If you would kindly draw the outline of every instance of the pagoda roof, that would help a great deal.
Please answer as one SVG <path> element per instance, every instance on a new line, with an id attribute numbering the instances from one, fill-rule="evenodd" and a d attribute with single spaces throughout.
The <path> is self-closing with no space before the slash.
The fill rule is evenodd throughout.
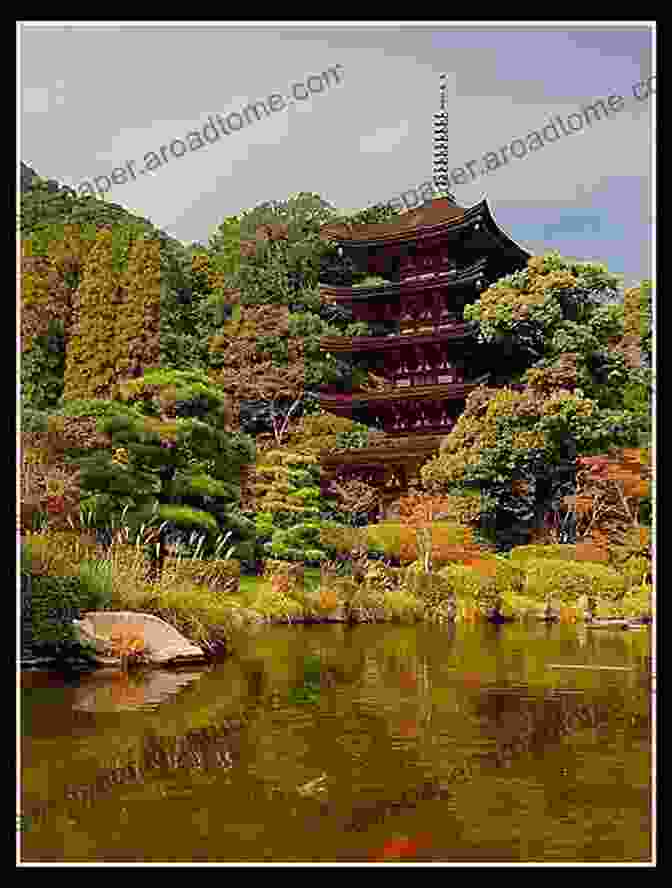
<path id="1" fill-rule="evenodd" d="M 486 199 L 469 208 L 463 208 L 455 205 L 445 198 L 439 198 L 401 215 L 396 219 L 382 223 L 349 226 L 342 223 L 334 223 L 323 226 L 319 234 L 323 238 L 332 240 L 344 247 L 367 247 L 409 244 L 421 239 L 430 238 L 461 231 L 479 223 L 505 248 L 526 263 L 531 254 L 509 237 L 497 224 Z"/>
<path id="2" fill-rule="evenodd" d="M 407 454 L 430 455 L 438 451 L 445 435 L 419 435 L 395 437 L 379 446 L 351 449 L 343 449 L 328 451 L 323 451 L 320 455 L 320 462 L 323 468 L 337 468 L 342 465 L 356 465 L 362 467 L 374 467 L 391 463 L 397 463 Z"/>
<path id="3" fill-rule="evenodd" d="M 384 350 L 392 350 L 407 346 L 431 344 L 454 340 L 464 340 L 472 338 L 478 326 L 477 322 L 458 322 L 453 324 L 452 328 L 436 333 L 381 336 L 377 337 L 361 336 L 348 337 L 344 336 L 326 336 L 320 338 L 320 347 L 323 352 L 362 352 Z"/>
<path id="4" fill-rule="evenodd" d="M 357 287 L 320 285 L 320 293 L 329 300 L 351 302 L 369 302 L 372 298 L 384 301 L 393 296 L 442 287 L 454 288 L 463 287 L 472 287 L 480 280 L 486 278 L 489 257 L 485 256 L 468 266 L 458 271 L 424 275 L 414 278 L 407 278 L 399 282 L 393 282 L 377 285 Z"/>
<path id="5" fill-rule="evenodd" d="M 338 241 L 352 241 L 363 242 L 393 238 L 409 234 L 416 235 L 418 228 L 455 223 L 463 217 L 465 212 L 464 208 L 457 206 L 447 198 L 438 198 L 402 214 L 398 218 L 380 223 L 348 225 L 344 223 L 328 223 L 321 228 L 320 236 Z"/>
<path id="6" fill-rule="evenodd" d="M 389 401 L 438 400 L 453 400 L 466 399 L 471 392 L 480 386 L 476 383 L 443 383 L 417 386 L 396 386 L 383 391 L 357 392 L 346 394 L 338 394 L 320 393 L 319 398 L 322 408 L 330 412 L 351 408 L 356 405 L 364 405 L 368 403 Z"/>

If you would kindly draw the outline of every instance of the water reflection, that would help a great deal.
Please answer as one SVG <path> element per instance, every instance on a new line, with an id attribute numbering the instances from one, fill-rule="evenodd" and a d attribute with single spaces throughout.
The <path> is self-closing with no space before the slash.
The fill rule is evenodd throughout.
<path id="1" fill-rule="evenodd" d="M 173 671 L 154 669 L 135 673 L 119 670 L 102 670 L 82 678 L 81 686 L 75 689 L 74 709 L 92 712 L 118 712 L 130 709 L 147 708 L 155 708 L 204 675 L 203 670 L 195 671 Z"/>
<path id="2" fill-rule="evenodd" d="M 236 657 L 196 676 L 155 676 L 158 696 L 173 682 L 173 691 L 158 708 L 148 707 L 149 691 L 105 689 L 103 680 L 59 687 L 56 680 L 31 698 L 22 755 L 24 810 L 38 826 L 24 837 L 24 859 L 161 860 L 368 860 L 373 859 L 482 860 L 563 859 L 648 859 L 651 690 L 644 670 L 650 653 L 647 637 L 613 633 L 586 640 L 571 626 L 398 627 L 362 626 L 272 627 L 255 635 Z M 545 666 L 555 662 L 635 666 L 632 672 L 553 671 Z"/>

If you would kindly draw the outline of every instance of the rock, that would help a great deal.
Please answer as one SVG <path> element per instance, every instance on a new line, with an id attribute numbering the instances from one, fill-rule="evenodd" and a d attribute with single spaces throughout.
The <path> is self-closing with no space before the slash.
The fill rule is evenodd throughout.
<path id="1" fill-rule="evenodd" d="M 132 630 L 134 637 L 139 637 L 143 647 L 143 652 L 149 664 L 160 665 L 202 662 L 207 659 L 202 649 L 190 642 L 168 623 L 153 615 L 133 612 L 94 611 L 83 614 L 83 619 L 72 621 L 76 632 L 82 641 L 93 643 L 98 656 L 96 658 L 100 665 L 111 665 L 122 662 L 120 657 L 109 657 L 113 634 Z"/>

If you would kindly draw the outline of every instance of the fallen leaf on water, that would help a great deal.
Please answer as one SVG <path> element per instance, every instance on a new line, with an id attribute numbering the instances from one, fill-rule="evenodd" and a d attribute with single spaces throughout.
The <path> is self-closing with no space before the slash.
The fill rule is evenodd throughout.
<path id="1" fill-rule="evenodd" d="M 412 838 L 405 837 L 393 839 L 385 843 L 382 847 L 370 853 L 370 859 L 373 861 L 394 860 L 414 856 L 421 850 L 431 844 L 432 838 L 429 834 L 422 834 Z"/>
<path id="2" fill-rule="evenodd" d="M 407 690 L 415 690 L 417 687 L 417 678 L 415 674 L 411 672 L 405 671 L 399 673 L 399 680 L 401 688 Z"/>
<path id="3" fill-rule="evenodd" d="M 407 719 L 400 722 L 398 728 L 399 732 L 402 736 L 409 737 L 417 736 L 418 732 L 418 724 L 416 720 Z"/>

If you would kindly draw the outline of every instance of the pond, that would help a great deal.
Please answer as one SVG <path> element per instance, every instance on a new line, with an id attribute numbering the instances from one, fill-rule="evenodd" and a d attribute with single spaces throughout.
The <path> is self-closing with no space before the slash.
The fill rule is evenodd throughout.
<path id="1" fill-rule="evenodd" d="M 649 862 L 652 858 L 650 631 L 591 631 L 576 625 L 333 625 L 263 626 L 231 658 L 204 668 L 168 672 L 100 673 L 70 677 L 47 671 L 22 672 L 21 814 L 18 823 L 22 862 L 100 862 Z M 609 670 L 549 668 L 549 664 L 613 666 Z"/>

